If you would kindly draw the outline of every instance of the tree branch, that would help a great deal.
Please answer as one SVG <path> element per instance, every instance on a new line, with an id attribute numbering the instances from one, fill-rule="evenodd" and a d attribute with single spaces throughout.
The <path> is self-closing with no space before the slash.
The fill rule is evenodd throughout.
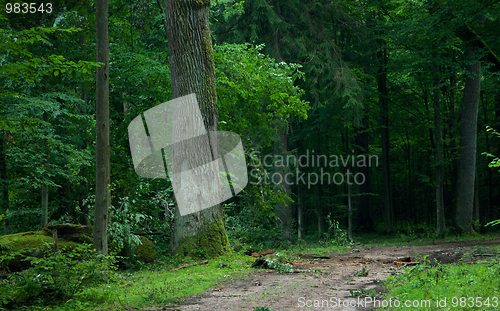
<path id="1" fill-rule="evenodd" d="M 496 72 L 500 71 L 500 60 L 487 44 L 470 26 L 466 24 L 465 26 L 460 28 L 456 31 L 456 35 L 465 42 L 469 42 L 473 47 L 478 48 L 485 49 L 488 53 L 481 59 L 494 64 L 490 71 Z"/>

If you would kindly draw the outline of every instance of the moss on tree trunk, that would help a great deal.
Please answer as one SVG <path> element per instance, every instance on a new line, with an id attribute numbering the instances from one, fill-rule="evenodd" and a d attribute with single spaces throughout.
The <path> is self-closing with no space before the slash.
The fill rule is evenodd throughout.
<path id="1" fill-rule="evenodd" d="M 173 99 L 195 93 L 203 119 L 204 124 L 207 131 L 217 131 L 218 120 L 217 99 L 216 94 L 214 57 L 208 19 L 210 0 L 165 0 L 165 7 L 168 45 L 170 57 L 171 87 Z M 212 257 L 231 251 L 224 225 L 222 208 L 219 203 L 211 207 L 192 214 L 182 216 L 176 208 L 174 231 L 171 240 L 170 251 L 175 254 L 198 257 L 207 256 Z M 211 172 L 203 172 L 196 168 L 196 159 L 200 159 L 210 157 L 212 162 L 218 153 L 216 143 L 211 148 L 211 155 L 206 155 L 203 146 L 186 147 L 177 151 L 176 157 L 173 161 L 175 173 L 179 173 L 181 167 L 194 167 L 193 172 L 194 179 L 181 180 L 182 188 L 189 188 L 191 192 L 198 193 L 201 197 L 205 197 L 202 193 L 208 182 L 214 187 L 218 187 L 214 172 L 219 172 L 215 166 Z M 184 126 L 191 123 L 183 120 L 175 120 Z"/>
<path id="2" fill-rule="evenodd" d="M 222 218 L 220 217 L 214 221 L 206 225 L 204 229 L 201 230 L 193 236 L 187 236 L 180 239 L 177 248 L 175 248 L 174 254 L 186 257 L 215 257 L 230 252 L 231 250 Z"/>

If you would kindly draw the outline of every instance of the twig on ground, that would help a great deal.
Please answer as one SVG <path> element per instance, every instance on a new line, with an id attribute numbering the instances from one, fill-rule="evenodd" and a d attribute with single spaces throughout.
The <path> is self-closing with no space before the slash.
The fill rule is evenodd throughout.
<path id="1" fill-rule="evenodd" d="M 192 266 L 200 265 L 204 264 L 208 264 L 208 260 L 206 261 L 205 261 L 197 263 L 190 264 L 175 268 L 169 271 L 173 271 L 182 269 Z"/>

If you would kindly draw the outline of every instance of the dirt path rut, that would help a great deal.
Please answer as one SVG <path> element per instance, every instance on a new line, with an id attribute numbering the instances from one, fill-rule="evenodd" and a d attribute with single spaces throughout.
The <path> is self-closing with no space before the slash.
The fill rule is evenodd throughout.
<path id="1" fill-rule="evenodd" d="M 472 260 L 473 256 L 467 257 L 467 254 L 473 254 L 478 246 L 484 246 L 500 244 L 500 239 L 490 240 L 471 241 L 414 246 L 386 246 L 382 247 L 354 246 L 349 252 L 341 254 L 331 254 L 328 259 L 315 259 L 309 254 L 298 254 L 303 259 L 292 263 L 295 269 L 313 269 L 317 272 L 280 274 L 272 270 L 258 269 L 243 279 L 233 281 L 222 286 L 211 290 L 202 295 L 188 298 L 182 305 L 162 308 L 165 310 L 229 310 L 234 311 L 245 310 L 254 310 L 254 307 L 267 307 L 276 311 L 305 310 L 371 310 L 374 306 L 369 300 L 382 300 L 379 294 L 383 289 L 381 285 L 389 275 L 401 272 L 400 265 L 405 263 L 394 264 L 394 261 L 422 258 L 425 254 L 433 262 L 433 257 L 443 263 L 455 262 L 466 256 L 465 259 Z M 375 292 L 378 296 L 369 296 Z"/>

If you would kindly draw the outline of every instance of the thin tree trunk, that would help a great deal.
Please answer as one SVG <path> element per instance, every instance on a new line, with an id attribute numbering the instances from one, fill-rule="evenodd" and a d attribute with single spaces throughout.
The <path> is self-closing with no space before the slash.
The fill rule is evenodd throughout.
<path id="1" fill-rule="evenodd" d="M 352 213 L 351 194 L 351 185 L 348 184 L 347 186 L 348 190 L 348 237 L 351 242 L 352 240 Z"/>
<path id="2" fill-rule="evenodd" d="M 456 199 L 457 205 L 456 210 L 455 221 L 458 229 L 464 232 L 472 232 L 472 222 L 474 199 L 474 190 L 476 167 L 477 121 L 481 82 L 481 71 L 480 62 L 474 59 L 476 55 L 471 48 L 467 48 L 465 54 L 466 60 L 469 64 L 466 65 L 467 75 L 465 82 L 464 97 L 463 107 L 461 116 L 460 137 L 460 154 L 457 178 L 457 195 Z"/>
<path id="3" fill-rule="evenodd" d="M 48 190 L 49 192 L 48 186 L 46 182 L 44 182 L 42 186 L 42 194 L 41 207 L 42 211 L 41 220 L 41 225 L 42 227 L 48 224 Z M 48 143 L 45 139 L 43 143 L 47 159 L 46 166 L 48 163 L 49 151 L 48 147 Z M 43 120 L 44 122 L 48 122 L 48 116 L 46 112 L 43 115 Z"/>
<path id="4" fill-rule="evenodd" d="M 170 57 L 172 99 L 195 93 L 207 131 L 217 131 L 218 116 L 215 80 L 214 60 L 211 37 L 208 20 L 210 0 L 166 0 L 165 5 L 168 45 Z M 221 203 L 200 211 L 181 216 L 178 207 L 176 210 L 173 236 L 171 237 L 170 252 L 182 255 L 195 255 L 200 248 L 209 256 L 215 256 L 231 251 L 225 228 Z M 205 186 L 199 187 L 205 178 L 200 175 L 197 180 L 180 181 L 180 185 L 192 188 L 196 192 L 205 191 Z M 180 169 L 184 164 L 193 167 L 190 162 L 201 155 L 185 157 L 176 156 L 173 160 L 175 169 Z M 179 153 L 190 154 L 188 146 L 183 146 Z M 217 146 L 213 143 L 211 158 L 218 154 L 216 150 Z"/>
<path id="5" fill-rule="evenodd" d="M 322 197 L 322 187 L 320 186 L 316 186 L 316 192 L 317 198 L 316 202 L 317 206 L 316 205 L 317 216 L 318 236 L 320 240 L 324 231 L 323 226 L 323 207 L 321 203 Z"/>
<path id="6" fill-rule="evenodd" d="M 348 237 L 351 241 L 352 239 L 352 214 L 351 195 L 351 187 L 350 183 L 354 183 L 355 182 L 351 180 L 347 180 L 346 182 L 347 192 L 347 196 L 348 218 Z M 345 150 L 346 154 L 350 154 L 349 137 L 349 128 L 345 126 Z M 346 167 L 346 175 L 347 177 L 347 172 L 349 169 L 353 169 L 349 163 Z"/>
<path id="7" fill-rule="evenodd" d="M 386 63 L 387 65 L 387 56 L 385 50 L 383 49 L 378 52 L 378 56 L 380 64 L 377 78 L 377 82 L 379 95 L 379 103 L 381 110 L 381 133 L 382 155 L 383 188 L 383 212 L 384 228 L 386 233 L 392 232 L 393 226 L 392 220 L 393 216 L 393 212 L 391 188 L 390 168 L 389 151 L 390 153 L 389 138 L 389 116 L 388 101 L 387 78 Z"/>
<path id="8" fill-rule="evenodd" d="M 479 184 L 478 171 L 476 170 L 475 182 L 474 193 L 474 230 L 479 233 L 480 227 L 480 210 L 479 191 Z"/>
<path id="9" fill-rule="evenodd" d="M 99 252 L 106 255 L 108 254 L 107 225 L 108 223 L 108 209 L 111 203 L 110 192 L 110 153 L 109 130 L 109 51 L 108 28 L 108 0 L 96 0 L 96 39 L 97 61 L 102 65 L 97 68 L 96 81 L 96 185 L 95 204 L 93 234 L 93 246 Z"/>
<path id="10" fill-rule="evenodd" d="M 296 184 L 297 190 L 297 211 L 298 233 L 298 239 L 299 241 L 303 239 L 304 220 L 303 217 L 303 196 L 301 183 Z M 300 153 L 301 147 L 299 141 L 297 141 L 296 144 L 296 148 L 297 152 L 296 157 L 298 160 Z M 292 125 L 291 127 L 290 126 L 292 132 Z M 293 136 L 293 131 L 292 134 Z"/>
<path id="11" fill-rule="evenodd" d="M 7 173 L 6 142 L 7 132 L 3 131 L 0 134 L 0 181 L 2 196 L 1 207 L 0 212 L 6 212 L 9 208 L 9 195 L 8 186 Z M 4 232 L 6 235 L 8 231 L 8 226 L 7 219 L 6 220 L 4 216 L 3 222 Z"/>
<path id="12" fill-rule="evenodd" d="M 316 185 L 316 191 L 317 197 L 316 204 L 317 218 L 318 234 L 318 238 L 321 239 L 324 231 L 323 224 L 324 210 L 322 202 L 323 192 L 322 185 Z M 321 154 L 320 149 L 321 151 L 322 142 L 321 138 L 322 138 L 321 134 L 317 131 L 317 144 L 318 142 L 317 154 Z"/>
<path id="13" fill-rule="evenodd" d="M 365 231 L 370 232 L 374 231 L 373 222 L 371 216 L 371 198 L 370 191 L 371 193 L 370 178 L 370 168 L 366 165 L 358 168 L 359 172 L 365 177 L 365 182 L 360 185 L 360 192 L 359 207 L 357 215 L 358 227 L 362 228 Z M 360 146 L 362 155 L 369 156 L 370 151 L 369 146 L 370 137 L 369 133 L 368 114 L 368 110 L 364 108 L 361 127 L 358 129 L 358 133 L 356 136 L 356 142 L 358 146 Z M 369 77 L 370 68 L 366 67 L 364 71 Z M 371 82 L 369 78 L 365 83 L 368 85 Z M 370 63 L 369 58 L 366 63 Z"/>
<path id="14" fill-rule="evenodd" d="M 298 209 L 297 213 L 298 223 L 298 240 L 302 240 L 303 238 L 303 200 L 302 189 L 300 184 L 297 185 L 298 191 L 298 197 L 297 195 L 298 201 Z"/>
<path id="15" fill-rule="evenodd" d="M 445 233 L 444 199 L 443 192 L 443 159 L 442 155 L 443 145 L 441 134 L 441 122 L 440 99 L 440 91 L 438 87 L 438 83 L 436 83 L 433 94 L 434 112 L 434 121 L 435 161 L 436 194 L 436 216 L 437 214 L 436 233 L 436 237 L 444 237 Z M 438 82 L 438 66 L 434 65 L 433 71 L 437 82 Z"/>
<path id="16" fill-rule="evenodd" d="M 292 232 L 292 211 L 290 202 L 287 198 L 284 203 L 279 203 L 277 209 L 277 215 L 281 222 L 282 226 L 282 237 L 289 241 L 293 241 Z M 279 144 L 281 148 L 275 149 L 275 154 L 281 154 L 286 158 L 288 147 L 288 140 L 287 133 L 283 129 L 279 134 L 280 141 Z M 288 168 L 284 167 L 278 167 L 276 171 L 282 177 L 284 190 L 286 195 L 289 195 L 289 191 L 290 185 L 286 181 L 284 177 L 286 175 Z"/>
<path id="17" fill-rule="evenodd" d="M 42 186 L 42 199 L 41 206 L 42 210 L 41 225 L 42 227 L 48 224 L 48 186 L 45 182 Z"/>
<path id="18" fill-rule="evenodd" d="M 492 215 L 493 207 L 493 188 L 492 171 L 486 164 L 487 172 L 487 178 L 488 196 L 487 205 L 486 203 L 487 209 L 483 213 L 483 218 L 485 214 L 487 219 L 493 219 Z M 484 101 L 481 95 L 481 101 L 483 104 L 482 106 L 485 120 L 488 120 L 488 101 Z M 491 154 L 491 148 L 489 140 L 489 132 L 483 131 L 485 138 L 486 148 L 486 152 Z M 495 94 L 493 94 L 493 102 L 495 102 Z"/>

